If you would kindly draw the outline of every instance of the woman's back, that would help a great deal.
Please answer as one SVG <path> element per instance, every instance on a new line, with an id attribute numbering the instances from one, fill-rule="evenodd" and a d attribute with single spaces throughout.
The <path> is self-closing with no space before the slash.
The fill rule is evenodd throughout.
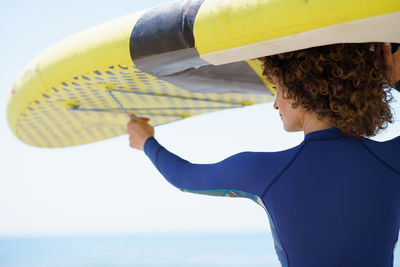
<path id="1" fill-rule="evenodd" d="M 292 151 L 292 156 L 287 159 L 287 164 L 264 192 L 262 199 L 272 218 L 283 250 L 277 249 L 282 262 L 287 261 L 292 266 L 391 266 L 393 259 L 393 250 L 397 239 L 400 222 L 400 157 L 396 156 L 400 150 L 400 137 L 387 142 L 380 143 L 366 139 L 362 141 L 346 137 L 334 129 L 309 133 L 302 144 Z M 281 166 L 286 164 L 281 162 Z"/>

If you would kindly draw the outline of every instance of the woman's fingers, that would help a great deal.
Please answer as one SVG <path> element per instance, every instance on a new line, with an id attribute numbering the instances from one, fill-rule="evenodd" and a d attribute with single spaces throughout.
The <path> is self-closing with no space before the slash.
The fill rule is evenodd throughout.
<path id="1" fill-rule="evenodd" d="M 128 122 L 127 127 L 127 132 L 129 135 L 129 143 L 130 147 L 135 148 L 140 150 L 144 150 L 144 145 L 146 141 L 149 137 L 154 136 L 154 127 L 147 123 L 150 119 L 151 118 L 143 117 L 137 117 L 134 113 L 130 112 L 129 113 L 132 119 Z"/>
<path id="2" fill-rule="evenodd" d="M 150 122 L 150 118 L 144 117 L 137 117 L 134 113 L 130 112 L 129 113 L 131 117 L 131 121 L 130 119 L 129 122 L 127 124 L 128 134 L 129 132 L 129 130 L 133 128 L 133 125 L 134 123 L 143 122 L 143 121 L 147 123 L 149 120 Z"/>
<path id="3" fill-rule="evenodd" d="M 150 121 L 150 118 L 144 117 L 138 117 L 132 112 L 127 112 L 130 114 L 131 118 L 133 118 L 135 120 L 141 120 Z"/>
<path id="4" fill-rule="evenodd" d="M 391 44 L 389 43 L 384 43 L 383 46 L 383 57 L 385 68 L 387 69 L 391 82 L 395 83 L 400 80 L 400 48 L 398 48 L 396 52 L 392 54 Z"/>
<path id="5" fill-rule="evenodd" d="M 389 43 L 384 43 L 383 46 L 383 50 L 384 64 L 387 69 L 390 70 L 393 68 L 393 57 L 391 51 L 391 44 Z"/>
<path id="6" fill-rule="evenodd" d="M 139 118 L 132 112 L 127 112 L 130 114 L 131 120 L 135 120 Z"/>

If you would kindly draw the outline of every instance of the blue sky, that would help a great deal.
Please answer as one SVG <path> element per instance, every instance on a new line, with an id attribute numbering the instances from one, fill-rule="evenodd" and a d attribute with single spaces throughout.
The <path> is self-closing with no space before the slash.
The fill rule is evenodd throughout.
<path id="1" fill-rule="evenodd" d="M 6 120 L 6 100 L 13 81 L 26 64 L 48 47 L 79 31 L 133 12 L 165 2 L 160 0 L 136 1 L 132 0 L 96 1 L 25 1 L 1 1 L 0 32 L 3 39 L 0 43 L 1 67 L 0 108 L 1 112 L 0 123 L 0 236 L 115 233 L 227 231 L 258 231 L 269 232 L 266 214 L 262 208 L 246 199 L 231 199 L 203 196 L 180 192 L 166 182 L 143 153 L 130 148 L 126 135 L 92 144 L 70 148 L 54 149 L 42 149 L 28 146 L 22 143 L 11 133 Z M 283 131 L 279 117 L 270 104 L 254 106 L 198 116 L 156 128 L 156 138 L 170 150 L 193 162 L 204 163 L 216 162 L 241 151 L 276 151 L 296 145 L 303 139 L 302 133 L 287 133 Z M 400 133 L 399 115 L 395 115 L 397 122 L 375 139 L 382 140 L 389 139 Z M 400 111 L 400 105 L 395 103 L 392 108 Z M 396 100 L 400 99 L 399 94 L 395 94 Z"/>

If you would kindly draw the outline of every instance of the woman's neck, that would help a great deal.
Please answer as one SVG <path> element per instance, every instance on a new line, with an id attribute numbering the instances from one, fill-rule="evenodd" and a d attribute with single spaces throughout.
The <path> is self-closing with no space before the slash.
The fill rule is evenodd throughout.
<path id="1" fill-rule="evenodd" d="M 313 112 L 305 112 L 304 114 L 302 124 L 303 122 L 303 127 L 304 135 L 305 135 L 311 132 L 332 128 L 332 126 L 327 118 L 319 119 L 317 114 Z"/>

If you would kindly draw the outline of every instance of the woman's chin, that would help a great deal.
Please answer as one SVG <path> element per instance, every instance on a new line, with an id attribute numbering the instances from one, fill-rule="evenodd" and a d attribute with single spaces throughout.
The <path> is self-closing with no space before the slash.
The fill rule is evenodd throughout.
<path id="1" fill-rule="evenodd" d="M 293 132 L 292 128 L 284 124 L 283 127 L 286 132 Z"/>
<path id="2" fill-rule="evenodd" d="M 297 132 L 302 131 L 304 130 L 299 127 L 296 127 L 292 125 L 284 124 L 283 123 L 283 127 L 286 132 Z"/>

